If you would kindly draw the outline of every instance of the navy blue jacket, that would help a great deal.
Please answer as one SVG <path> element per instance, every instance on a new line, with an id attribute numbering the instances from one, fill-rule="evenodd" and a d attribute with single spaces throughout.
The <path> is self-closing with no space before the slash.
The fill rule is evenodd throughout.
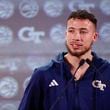
<path id="1" fill-rule="evenodd" d="M 63 54 L 58 55 L 56 59 L 52 60 L 49 64 L 43 67 L 36 69 L 35 70 L 29 83 L 26 89 L 23 97 L 19 107 L 19 110 L 110 110 L 110 64 L 106 61 L 101 58 L 99 58 L 94 52 L 93 57 L 94 55 L 92 62 L 87 70 L 85 74 L 80 80 L 76 81 L 73 78 L 68 65 L 64 59 L 64 54 L 66 53 L 61 53 Z"/>

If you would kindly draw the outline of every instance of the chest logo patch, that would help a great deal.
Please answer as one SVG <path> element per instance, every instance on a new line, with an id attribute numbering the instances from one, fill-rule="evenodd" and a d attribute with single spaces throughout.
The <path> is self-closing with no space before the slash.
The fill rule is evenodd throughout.
<path id="1" fill-rule="evenodd" d="M 49 87 L 58 86 L 59 85 L 56 81 L 56 79 L 55 81 L 54 79 L 50 82 Z"/>
<path id="2" fill-rule="evenodd" d="M 106 88 L 106 84 L 104 84 L 100 81 L 102 80 L 94 80 L 92 83 L 93 87 L 96 88 L 101 89 L 99 90 L 104 91 L 104 88 Z"/>

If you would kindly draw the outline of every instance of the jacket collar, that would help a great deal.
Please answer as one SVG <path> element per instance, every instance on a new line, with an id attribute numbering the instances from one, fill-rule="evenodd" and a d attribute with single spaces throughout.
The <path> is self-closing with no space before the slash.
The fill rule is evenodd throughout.
<path id="1" fill-rule="evenodd" d="M 70 70 L 68 65 L 64 59 L 64 55 L 67 54 L 67 52 L 63 52 L 57 55 L 56 58 L 53 61 L 54 63 L 58 63 L 61 64 L 63 68 L 62 70 L 62 73 L 65 73 L 66 76 L 67 76 L 67 78 L 69 78 L 70 79 L 72 77 L 72 74 L 70 73 Z M 93 55 L 93 59 L 90 66 L 92 65 L 92 67 L 94 66 L 95 68 L 100 69 L 101 71 L 103 70 L 101 69 L 107 62 L 101 58 L 97 56 L 97 54 L 95 52 L 92 52 L 92 55 Z M 66 72 L 66 73 L 65 72 Z M 68 73 L 68 74 L 67 74 Z"/>

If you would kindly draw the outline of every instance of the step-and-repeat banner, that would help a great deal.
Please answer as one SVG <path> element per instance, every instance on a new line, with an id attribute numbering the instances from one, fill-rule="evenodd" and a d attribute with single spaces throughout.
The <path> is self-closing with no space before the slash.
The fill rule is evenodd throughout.
<path id="1" fill-rule="evenodd" d="M 110 0 L 54 0 L 0 0 L 0 110 L 17 110 L 19 104 L 22 97 L 24 91 L 29 81 L 31 76 L 34 69 L 35 68 L 46 64 L 52 58 L 57 54 L 62 51 L 65 51 L 65 34 L 64 34 L 66 27 L 66 21 L 67 17 L 70 13 L 72 10 L 83 9 L 87 9 L 87 10 L 92 12 L 97 15 L 98 20 L 98 24 L 99 40 L 93 47 L 96 52 L 101 56 L 110 61 Z"/>

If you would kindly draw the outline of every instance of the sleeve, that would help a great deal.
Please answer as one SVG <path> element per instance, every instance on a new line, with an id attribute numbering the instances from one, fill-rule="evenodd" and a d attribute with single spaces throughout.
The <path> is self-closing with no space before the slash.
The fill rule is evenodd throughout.
<path id="1" fill-rule="evenodd" d="M 40 77 L 40 73 L 36 70 L 35 70 L 29 83 L 25 91 L 22 99 L 19 106 L 18 110 L 42 110 L 41 106 L 42 108 L 42 94 L 41 96 L 42 93 L 41 88 Z"/>

